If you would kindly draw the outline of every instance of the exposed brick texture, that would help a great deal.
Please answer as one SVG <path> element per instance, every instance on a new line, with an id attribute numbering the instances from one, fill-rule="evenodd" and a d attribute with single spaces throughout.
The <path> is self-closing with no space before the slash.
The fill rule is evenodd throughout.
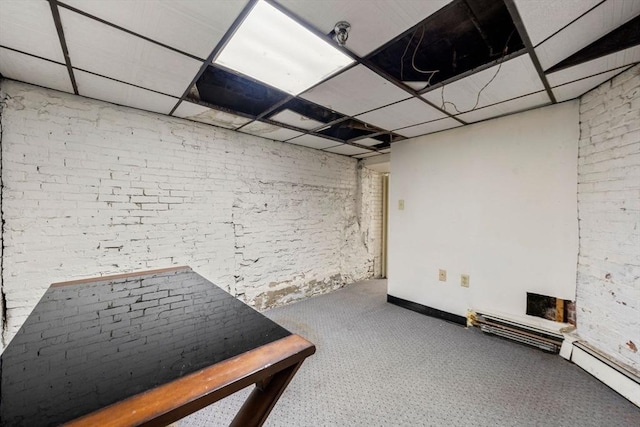
<path id="1" fill-rule="evenodd" d="M 612 357 L 640 371 L 640 368 L 640 302 L 640 66 L 636 66 L 584 95 L 580 105 L 581 134 L 579 151 L 578 204 L 579 209 L 580 239 L 576 306 L 578 331 L 583 338 Z"/>
<path id="2" fill-rule="evenodd" d="M 575 326 L 576 324 L 576 306 L 575 302 L 572 301 L 567 303 L 567 317 L 566 322 L 570 324 Z"/>
<path id="3" fill-rule="evenodd" d="M 7 302 L 3 345 L 14 334 L 50 283 L 78 278 L 187 264 L 211 281 L 260 309 L 335 289 L 353 281 L 371 277 L 379 270 L 379 196 L 380 174 L 359 167 L 354 159 L 278 142 L 271 141 L 220 128 L 118 106 L 7 80 L 1 82 L 2 166 L 3 253 L 2 290 Z"/>

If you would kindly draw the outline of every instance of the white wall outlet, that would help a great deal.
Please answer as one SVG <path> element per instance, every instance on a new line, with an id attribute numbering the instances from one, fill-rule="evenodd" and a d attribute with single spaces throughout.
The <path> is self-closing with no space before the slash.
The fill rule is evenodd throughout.
<path id="1" fill-rule="evenodd" d="M 398 201 L 398 210 L 404 210 L 405 206 L 404 200 L 402 199 Z"/>
<path id="2" fill-rule="evenodd" d="M 439 272 L 439 281 L 446 282 L 446 270 L 442 269 L 440 269 Z"/>

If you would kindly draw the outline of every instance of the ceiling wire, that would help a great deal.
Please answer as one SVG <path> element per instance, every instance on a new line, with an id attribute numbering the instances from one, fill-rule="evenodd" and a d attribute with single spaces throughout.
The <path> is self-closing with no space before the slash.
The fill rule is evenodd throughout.
<path id="1" fill-rule="evenodd" d="M 429 78 L 425 87 L 428 87 L 430 84 L 430 82 L 433 77 L 440 70 L 422 70 L 418 68 L 415 64 L 415 58 L 418 50 L 424 38 L 425 30 L 423 25 L 422 27 L 421 36 L 414 50 L 412 57 L 412 66 L 414 70 L 424 74 L 430 74 Z"/>
<path id="2" fill-rule="evenodd" d="M 456 104 L 450 101 L 445 101 L 444 97 L 444 93 L 445 85 L 442 86 L 441 91 L 441 97 L 442 103 L 440 107 L 441 109 L 445 109 L 445 105 L 449 104 L 453 107 L 458 114 L 466 113 L 475 110 L 479 104 L 480 97 L 482 92 L 488 87 L 497 76 L 500 71 L 502 65 L 506 56 L 508 49 L 509 43 L 512 37 L 516 30 L 514 28 L 508 37 L 504 47 L 502 53 L 497 70 L 492 77 L 480 90 L 477 95 L 476 101 L 474 105 L 471 109 L 465 111 L 461 111 L 457 108 Z"/>
<path id="3" fill-rule="evenodd" d="M 424 38 L 425 32 L 424 25 L 421 28 L 421 35 L 419 40 L 416 45 L 411 58 L 411 64 L 413 69 L 418 72 L 424 74 L 428 74 L 430 75 L 427 81 L 425 88 L 429 86 L 432 78 L 440 70 L 422 70 L 418 68 L 415 64 L 415 58 L 419 48 Z M 417 28 L 413 33 L 407 45 L 401 58 L 400 65 L 400 80 L 403 81 L 404 59 L 415 36 L 417 32 Z"/>
<path id="4" fill-rule="evenodd" d="M 415 32 L 413 32 L 411 37 L 405 49 L 400 61 L 400 81 L 404 81 L 403 75 L 404 63 L 404 59 L 415 35 Z"/>

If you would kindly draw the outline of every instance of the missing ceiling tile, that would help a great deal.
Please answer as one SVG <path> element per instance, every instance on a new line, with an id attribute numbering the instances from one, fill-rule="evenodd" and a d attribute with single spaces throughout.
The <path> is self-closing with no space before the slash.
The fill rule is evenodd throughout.
<path id="1" fill-rule="evenodd" d="M 250 115 L 257 116 L 288 97 L 285 93 L 216 67 L 209 66 L 196 83 L 199 96 L 202 101 L 225 109 Z"/>
<path id="2" fill-rule="evenodd" d="M 318 131 L 319 134 L 330 136 L 345 141 L 382 132 L 384 130 L 355 119 L 347 119 L 333 125 L 328 128 Z"/>
<path id="3" fill-rule="evenodd" d="M 640 15 L 630 21 L 607 34 L 549 69 L 545 72 L 550 73 L 554 72 L 590 61 L 640 44 Z"/>
<path id="4" fill-rule="evenodd" d="M 334 111 L 311 102 L 298 98 L 294 98 L 289 101 L 279 108 L 274 111 L 269 117 L 270 119 L 278 121 L 273 117 L 287 110 L 292 111 L 300 115 L 324 124 L 330 123 L 345 118 L 345 116 Z"/>
<path id="5" fill-rule="evenodd" d="M 524 49 L 524 45 L 517 31 L 503 0 L 456 0 L 434 14 L 392 43 L 384 47 L 370 58 L 371 62 L 389 74 L 413 88 L 418 82 L 426 87 L 445 81 L 476 68 L 498 60 L 504 56 L 505 51 L 511 53 Z"/>

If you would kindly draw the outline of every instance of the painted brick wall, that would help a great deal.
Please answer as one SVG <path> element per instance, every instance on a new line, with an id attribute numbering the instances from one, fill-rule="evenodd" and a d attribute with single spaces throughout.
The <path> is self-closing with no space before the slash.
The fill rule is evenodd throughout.
<path id="1" fill-rule="evenodd" d="M 379 218 L 372 214 L 382 208 L 375 194 L 375 171 L 362 172 L 354 159 L 254 137 L 223 129 L 118 106 L 6 80 L 1 83 L 2 123 L 3 236 L 2 293 L 6 307 L 4 343 L 15 333 L 50 283 L 78 278 L 186 264 L 211 281 L 260 309 L 335 289 L 353 281 L 373 277 L 379 257 L 379 239 L 370 238 Z"/>
<path id="2" fill-rule="evenodd" d="M 362 234 L 364 243 L 370 253 L 374 258 L 374 277 L 380 277 L 382 273 L 382 234 L 383 230 L 382 223 L 382 193 L 383 189 L 382 180 L 382 174 L 362 166 L 359 170 L 362 182 L 360 200 L 361 211 L 358 216 L 370 221 L 370 226 L 366 227 L 366 232 Z"/>
<path id="3" fill-rule="evenodd" d="M 578 332 L 586 340 L 614 358 L 640 371 L 640 105 L 640 66 L 636 66 L 584 95 L 580 104 L 581 137 L 579 150 L 578 185 L 580 245 L 576 302 Z"/>

